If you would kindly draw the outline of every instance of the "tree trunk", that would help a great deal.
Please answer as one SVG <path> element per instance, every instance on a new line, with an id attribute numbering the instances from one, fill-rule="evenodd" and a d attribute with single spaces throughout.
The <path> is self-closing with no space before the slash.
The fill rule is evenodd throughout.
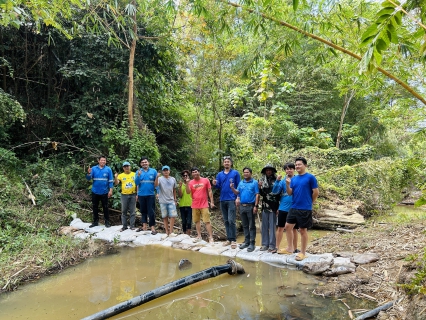
<path id="1" fill-rule="evenodd" d="M 133 125 L 134 121 L 133 117 L 134 103 L 134 63 L 136 46 L 137 36 L 137 28 L 136 13 L 136 9 L 133 18 L 133 33 L 134 33 L 130 48 L 129 63 L 128 87 L 128 110 L 129 132 L 129 136 L 132 137 L 133 133 Z M 135 1 L 131 2 L 135 7 L 136 5 Z"/>
<path id="2" fill-rule="evenodd" d="M 339 148 L 342 135 L 342 129 L 344 121 L 350 102 L 352 99 L 355 93 L 355 91 L 353 90 L 351 90 L 349 97 L 347 92 L 345 95 L 345 101 L 342 110 L 339 127 L 336 142 L 336 148 L 340 149 Z"/>

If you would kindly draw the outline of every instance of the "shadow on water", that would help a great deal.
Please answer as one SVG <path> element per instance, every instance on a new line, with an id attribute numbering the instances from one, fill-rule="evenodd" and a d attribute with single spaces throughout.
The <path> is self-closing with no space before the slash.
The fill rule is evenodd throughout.
<path id="1" fill-rule="evenodd" d="M 95 313 L 170 282 L 216 265 L 225 264 L 228 258 L 220 256 L 211 256 L 189 251 L 178 250 L 157 246 L 146 246 L 134 248 L 123 247 L 118 254 L 111 255 L 90 259 L 75 267 L 70 268 L 59 274 L 45 278 L 38 282 L 21 287 L 20 290 L 0 296 L 0 319 L 79 319 Z M 327 299 L 313 295 L 312 292 L 319 282 L 316 278 L 295 270 L 280 269 L 261 262 L 237 261 L 243 265 L 246 274 L 233 276 L 226 274 L 199 282 L 116 316 L 115 319 L 349 319 L 348 309 L 342 301 L 334 299 Z M 345 301 L 352 309 L 369 308 L 375 307 L 370 303 L 348 297 Z M 179 270 L 178 266 L 180 259 L 189 259 L 192 263 L 192 268 L 187 270 Z"/>

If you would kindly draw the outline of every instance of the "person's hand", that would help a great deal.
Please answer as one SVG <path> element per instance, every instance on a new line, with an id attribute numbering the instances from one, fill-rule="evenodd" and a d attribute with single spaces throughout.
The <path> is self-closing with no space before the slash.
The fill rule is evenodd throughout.
<path id="1" fill-rule="evenodd" d="M 218 180 L 214 179 L 213 178 L 212 183 L 215 187 L 217 183 L 217 181 Z"/>
<path id="2" fill-rule="evenodd" d="M 258 206 L 254 206 L 253 211 L 255 213 L 257 213 L 258 209 Z"/>
<path id="3" fill-rule="evenodd" d="M 115 173 L 114 176 L 116 180 L 118 176 L 118 173 Z"/>
<path id="4" fill-rule="evenodd" d="M 286 183 L 289 184 L 290 184 L 291 180 L 291 178 L 289 177 L 286 178 Z"/>
<path id="5" fill-rule="evenodd" d="M 259 180 L 258 182 L 258 186 L 261 187 L 262 187 L 262 181 Z"/>
<path id="6" fill-rule="evenodd" d="M 212 210 L 215 206 L 213 202 L 210 203 L 210 207 Z"/>
<path id="7" fill-rule="evenodd" d="M 140 168 L 138 171 L 138 176 L 140 176 L 142 171 Z"/>
<path id="8" fill-rule="evenodd" d="M 111 198 L 112 196 L 112 191 L 111 189 L 108 193 L 108 198 Z"/>
<path id="9" fill-rule="evenodd" d="M 233 189 L 234 189 L 234 184 L 232 181 L 230 184 L 230 188 Z"/>
<path id="10" fill-rule="evenodd" d="M 236 206 L 239 206 L 240 204 L 240 199 L 238 198 L 235 200 Z"/>
<path id="11" fill-rule="evenodd" d="M 182 186 L 183 182 L 181 180 L 178 185 L 180 189 Z"/>
<path id="12" fill-rule="evenodd" d="M 157 174 L 158 179 L 160 176 L 161 178 L 161 173 L 159 171 Z"/>
<path id="13" fill-rule="evenodd" d="M 282 175 L 278 175 L 277 177 L 277 181 L 280 181 L 282 179 Z"/>
<path id="14" fill-rule="evenodd" d="M 88 174 L 91 174 L 92 170 L 92 168 L 90 166 L 88 169 Z"/>

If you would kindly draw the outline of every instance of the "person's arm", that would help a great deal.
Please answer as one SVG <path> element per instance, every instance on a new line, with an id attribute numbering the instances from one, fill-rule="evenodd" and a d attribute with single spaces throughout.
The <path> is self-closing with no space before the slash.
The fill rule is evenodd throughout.
<path id="1" fill-rule="evenodd" d="M 88 173 L 85 175 L 87 180 L 90 181 L 92 178 L 92 169 L 90 166 L 88 169 Z"/>
<path id="2" fill-rule="evenodd" d="M 118 173 L 115 173 L 114 178 L 114 184 L 117 185 L 119 184 Z"/>
<path id="3" fill-rule="evenodd" d="M 257 213 L 258 212 L 258 208 L 260 196 L 257 192 L 255 199 L 255 204 L 253 210 L 254 213 Z"/>
<path id="4" fill-rule="evenodd" d="M 113 191 L 113 182 L 114 182 L 112 170 L 110 168 L 109 173 L 109 181 L 108 179 L 109 189 L 108 196 L 109 198 L 112 197 Z"/>
<path id="5" fill-rule="evenodd" d="M 159 183 L 159 178 L 161 175 L 161 173 L 157 173 L 154 183 L 154 186 L 157 187 L 158 187 Z"/>
<path id="6" fill-rule="evenodd" d="M 239 194 L 239 190 L 234 188 L 235 184 L 234 183 L 230 183 L 230 187 L 234 194 L 238 196 Z M 237 185 L 238 187 L 238 184 Z"/>
<path id="7" fill-rule="evenodd" d="M 273 195 L 277 195 L 281 193 L 283 189 L 282 180 L 281 181 L 282 176 L 280 175 L 278 175 L 277 179 L 273 186 L 271 193 Z"/>
<path id="8" fill-rule="evenodd" d="M 183 195 L 182 190 L 182 181 L 180 181 L 178 187 L 178 195 L 181 199 Z"/>
<path id="9" fill-rule="evenodd" d="M 175 204 L 177 204 L 177 203 L 176 188 L 173 188 L 173 193 Z"/>
<path id="10" fill-rule="evenodd" d="M 187 194 L 191 194 L 191 190 L 189 185 L 189 181 L 185 181 L 186 191 Z"/>
<path id="11" fill-rule="evenodd" d="M 292 195 L 293 194 L 293 190 L 290 186 L 291 180 L 291 178 L 287 177 L 286 180 L 286 191 L 288 195 Z"/>
<path id="12" fill-rule="evenodd" d="M 213 193 L 211 188 L 209 188 L 208 191 L 208 193 L 210 201 L 210 208 L 214 208 L 215 207 L 213 197 Z"/>
<path id="13" fill-rule="evenodd" d="M 315 203 L 319 194 L 319 189 L 317 188 L 313 189 L 312 190 L 312 202 Z"/>

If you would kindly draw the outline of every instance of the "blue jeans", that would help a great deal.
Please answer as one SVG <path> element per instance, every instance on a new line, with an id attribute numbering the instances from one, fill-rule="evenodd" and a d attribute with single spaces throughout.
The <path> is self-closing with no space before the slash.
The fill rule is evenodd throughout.
<path id="1" fill-rule="evenodd" d="M 130 227 L 133 228 L 135 227 L 135 221 L 136 201 L 136 194 L 121 194 L 121 202 L 122 222 L 123 228 L 127 228 L 127 212 L 129 212 L 130 218 Z"/>
<path id="2" fill-rule="evenodd" d="M 236 241 L 236 207 L 235 202 L 234 200 L 230 200 L 228 201 L 221 201 L 220 204 L 222 214 L 225 225 L 227 240 L 231 241 Z"/>
<path id="3" fill-rule="evenodd" d="M 255 215 L 253 212 L 254 205 L 248 205 L 246 206 L 240 205 L 240 214 L 243 226 L 245 239 L 244 243 L 248 245 L 252 244 L 255 245 L 256 231 L 255 219 Z"/>
<path id="4" fill-rule="evenodd" d="M 276 247 L 276 234 L 275 230 L 276 226 L 276 213 L 271 211 L 265 210 L 263 210 L 262 213 L 261 235 L 262 242 L 262 246 L 265 246 L 272 249 Z"/>
<path id="5" fill-rule="evenodd" d="M 142 223 L 147 223 L 149 220 L 149 225 L 150 227 L 155 226 L 155 196 L 153 195 L 151 196 L 138 196 L 138 201 L 140 206 L 140 210 L 142 217 Z"/>
<path id="6" fill-rule="evenodd" d="M 182 206 L 184 207 L 180 207 L 180 211 L 181 215 L 183 232 L 186 233 L 187 230 L 191 230 L 192 226 L 192 208 L 188 206 Z"/>

